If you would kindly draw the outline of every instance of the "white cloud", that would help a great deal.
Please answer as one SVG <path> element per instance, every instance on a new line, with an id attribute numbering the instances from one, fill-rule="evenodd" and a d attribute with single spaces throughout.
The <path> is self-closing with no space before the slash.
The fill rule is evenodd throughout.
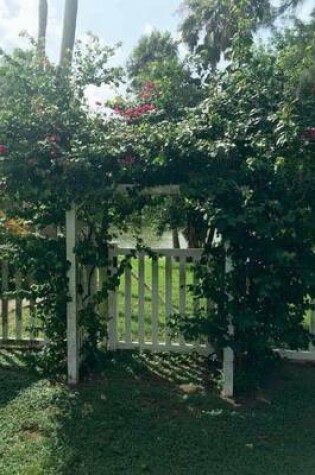
<path id="1" fill-rule="evenodd" d="M 151 23 L 146 23 L 144 27 L 144 34 L 148 35 L 152 33 L 153 32 L 155 28 L 154 27 Z"/>
<path id="2" fill-rule="evenodd" d="M 16 47 L 23 47 L 27 46 L 28 42 L 26 39 L 19 36 L 22 31 L 26 31 L 30 35 L 35 38 L 37 37 L 38 21 L 38 0 L 0 0 L 0 30 L 1 46 L 6 50 L 10 50 Z M 60 39 L 61 35 L 61 25 L 57 18 L 56 10 L 49 5 L 48 33 L 48 45 L 52 37 L 54 43 Z"/>
<path id="3" fill-rule="evenodd" d="M 297 8 L 297 14 L 298 18 L 302 20 L 302 21 L 306 21 L 310 20 L 310 15 L 312 11 L 313 11 L 315 6 L 314 4 L 314 0 L 304 0 Z"/>
<path id="4" fill-rule="evenodd" d="M 89 107 L 94 110 L 99 110 L 101 106 L 97 104 L 99 103 L 104 104 L 106 101 L 111 100 L 118 96 L 121 93 L 117 89 L 109 85 L 105 84 L 103 86 L 97 87 L 93 85 L 88 86 L 85 91 L 85 96 L 88 102 Z"/>

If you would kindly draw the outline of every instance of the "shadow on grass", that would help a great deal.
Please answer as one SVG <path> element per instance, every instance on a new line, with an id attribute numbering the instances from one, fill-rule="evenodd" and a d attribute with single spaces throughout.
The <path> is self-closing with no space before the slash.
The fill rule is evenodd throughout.
<path id="1" fill-rule="evenodd" d="M 208 389 L 204 373 L 205 368 L 202 360 L 178 356 L 133 354 L 125 352 L 103 360 L 103 374 L 94 377 L 67 393 L 58 402 L 61 409 L 58 452 L 63 458 L 62 474 L 90 475 L 105 474 L 109 475 L 122 474 L 135 475 L 146 473 L 157 475 L 171 474 L 178 475 L 212 474 L 217 475 L 265 475 L 273 473 L 280 475 L 309 475 L 315 472 L 314 438 L 315 428 L 315 409 L 313 404 L 315 389 L 315 368 L 288 366 L 265 394 L 260 394 L 254 404 L 234 406 L 219 398 L 217 392 Z"/>
<path id="2" fill-rule="evenodd" d="M 315 385 L 315 367 L 286 365 L 265 391 L 258 394 L 255 400 L 244 400 L 235 406 L 223 400 L 210 385 L 205 360 L 197 356 L 140 354 L 124 352 L 99 356 L 100 372 L 73 389 L 41 379 L 26 369 L 24 356 L 18 353 L 3 353 L 0 359 L 0 402 L 2 433 L 0 447 L 0 472 L 5 475 L 24 474 L 67 475 L 119 475 L 123 474 L 182 475 L 310 475 L 315 473 L 315 407 L 314 403 Z"/>
<path id="3" fill-rule="evenodd" d="M 12 400 L 23 390 L 30 386 L 35 382 L 39 380 L 39 376 L 37 375 L 28 368 L 28 359 L 24 352 L 11 350 L 0 350 L 0 407 L 6 405 Z"/>

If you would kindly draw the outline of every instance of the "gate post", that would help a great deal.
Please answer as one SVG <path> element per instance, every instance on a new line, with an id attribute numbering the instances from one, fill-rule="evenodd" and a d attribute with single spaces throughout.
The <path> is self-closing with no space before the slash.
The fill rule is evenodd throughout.
<path id="1" fill-rule="evenodd" d="M 224 397 L 233 397 L 234 389 L 234 352 L 232 348 L 228 346 L 223 351 L 223 386 L 222 393 Z M 232 270 L 233 266 L 231 257 L 228 254 L 228 244 L 226 247 L 225 275 L 227 276 Z M 229 315 L 228 320 L 229 320 L 228 329 L 228 336 L 231 337 L 234 335 L 234 329 L 232 321 L 232 317 L 233 316 Z M 227 299 L 231 300 L 232 296 L 229 294 Z"/>
<path id="2" fill-rule="evenodd" d="M 309 331 L 311 335 L 313 335 L 315 338 L 315 308 L 311 310 L 310 322 Z M 315 354 L 315 345 L 311 343 L 310 343 L 309 347 L 309 351 Z M 315 299 L 313 299 L 311 303 L 315 306 Z M 315 357 L 314 358 L 315 360 Z"/>
<path id="3" fill-rule="evenodd" d="M 107 311 L 108 323 L 108 350 L 112 351 L 116 350 L 117 346 L 117 337 L 118 339 L 117 330 L 117 293 L 118 289 L 117 288 L 110 290 L 108 297 L 108 307 Z M 117 247 L 118 246 L 114 245 L 110 247 L 108 252 L 109 268 L 108 266 L 110 276 L 114 275 L 116 270 L 118 257 L 117 252 Z"/>
<path id="4" fill-rule="evenodd" d="M 77 384 L 79 381 L 79 345 L 78 322 L 77 284 L 77 261 L 75 251 L 77 232 L 77 227 L 76 206 L 72 204 L 71 209 L 66 212 L 66 250 L 67 260 L 70 265 L 68 272 L 69 292 L 69 300 L 67 304 L 67 357 L 68 379 L 68 384 Z"/>

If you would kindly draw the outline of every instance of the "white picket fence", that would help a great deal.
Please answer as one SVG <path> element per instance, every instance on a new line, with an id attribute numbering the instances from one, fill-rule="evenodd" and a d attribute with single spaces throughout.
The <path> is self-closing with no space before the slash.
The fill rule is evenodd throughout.
<path id="1" fill-rule="evenodd" d="M 44 338 L 39 335 L 37 330 L 38 324 L 36 314 L 36 302 L 17 298 L 10 298 L 10 291 L 22 289 L 25 284 L 21 273 L 12 269 L 10 263 L 6 260 L 0 261 L 1 275 L 1 303 L 0 326 L 0 346 L 10 347 L 11 346 L 36 348 L 44 345 Z"/>
<path id="2" fill-rule="evenodd" d="M 209 354 L 211 347 L 207 341 L 187 342 L 181 333 L 174 335 L 170 323 L 171 316 L 176 313 L 183 315 L 187 313 L 191 315 L 202 305 L 207 305 L 206 301 L 197 301 L 188 290 L 187 284 L 193 284 L 195 279 L 194 268 L 194 263 L 201 258 L 201 249 L 151 249 L 155 258 L 150 257 L 143 252 L 138 252 L 136 258 L 130 258 L 130 266 L 126 267 L 118 288 L 110 294 L 108 312 L 109 317 L 108 336 L 108 345 L 110 350 L 121 349 L 133 349 L 148 350 L 156 352 L 175 352 L 184 353 L 193 351 L 203 354 Z M 120 261 L 132 253 L 134 249 L 113 247 L 110 251 L 109 258 L 111 264 L 110 273 L 115 273 Z"/>

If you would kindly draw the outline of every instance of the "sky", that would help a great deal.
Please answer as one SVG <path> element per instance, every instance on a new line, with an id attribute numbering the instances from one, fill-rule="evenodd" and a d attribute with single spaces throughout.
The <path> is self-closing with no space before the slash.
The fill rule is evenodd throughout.
<path id="1" fill-rule="evenodd" d="M 171 31 L 174 36 L 178 35 L 177 27 L 181 20 L 180 8 L 182 0 L 79 0 L 79 6 L 77 24 L 77 38 L 83 37 L 86 32 L 90 31 L 100 37 L 105 44 L 113 45 L 122 41 L 122 46 L 118 51 L 114 60 L 114 64 L 124 64 L 128 56 L 139 39 L 144 33 L 148 33 L 154 29 Z M 19 37 L 19 33 L 24 30 L 32 36 L 37 37 L 38 9 L 38 0 L 0 0 L 0 46 L 7 51 L 17 46 L 26 45 L 26 40 Z M 58 61 L 59 50 L 61 41 L 64 0 L 48 0 L 49 10 L 49 15 L 47 37 L 47 52 L 52 61 Z M 90 88 L 88 94 L 91 101 L 102 100 L 103 96 L 113 96 L 114 92 L 105 87 L 98 91 Z M 299 9 L 299 16 L 304 19 L 308 17 L 309 13 L 314 6 L 315 0 L 304 0 L 303 4 Z"/>
<path id="2" fill-rule="evenodd" d="M 79 5 L 77 25 L 77 34 L 78 38 L 89 31 L 97 35 L 107 44 L 124 43 L 117 57 L 116 62 L 122 64 L 142 34 L 150 32 L 154 28 L 161 30 L 169 30 L 176 34 L 177 26 L 180 20 L 179 8 L 182 0 L 79 0 Z M 10 49 L 17 45 L 26 44 L 18 36 L 20 31 L 25 30 L 36 38 L 37 32 L 37 16 L 38 0 L 0 0 L 0 45 L 5 49 Z M 49 9 L 48 36 L 48 54 L 53 60 L 57 60 L 61 38 L 64 0 L 48 0 Z"/>

